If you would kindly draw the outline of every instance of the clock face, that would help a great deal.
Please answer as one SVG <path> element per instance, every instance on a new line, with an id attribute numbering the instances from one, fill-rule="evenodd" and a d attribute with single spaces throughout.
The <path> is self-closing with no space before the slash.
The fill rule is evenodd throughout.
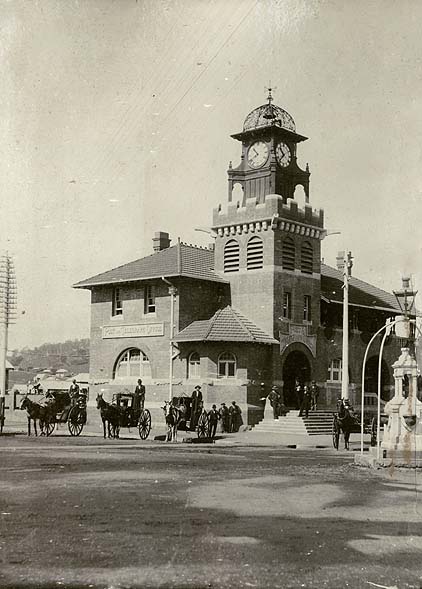
<path id="1" fill-rule="evenodd" d="M 253 168 L 259 168 L 264 165 L 268 158 L 269 150 L 267 144 L 261 141 L 259 141 L 252 144 L 249 149 L 248 154 L 248 158 L 247 156 L 249 166 Z"/>
<path id="2" fill-rule="evenodd" d="M 277 160 L 280 166 L 282 167 L 286 167 L 290 164 L 291 160 L 291 153 L 290 149 L 286 143 L 282 142 L 279 142 L 276 148 L 276 154 Z"/>

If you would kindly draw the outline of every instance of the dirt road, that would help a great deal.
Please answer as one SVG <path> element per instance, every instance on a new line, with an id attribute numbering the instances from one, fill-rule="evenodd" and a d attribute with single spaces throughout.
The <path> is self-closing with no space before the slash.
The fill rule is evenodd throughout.
<path id="1" fill-rule="evenodd" d="M 352 464 L 352 456 L 325 449 L 308 451 L 267 448 L 172 445 L 138 441 L 63 437 L 28 439 L 23 436 L 0 437 L 0 587 L 19 587 L 168 588 L 237 588 L 241 587 L 290 588 L 370 588 L 378 586 L 420 589 L 422 585 L 422 533 L 421 472 L 360 469 Z"/>

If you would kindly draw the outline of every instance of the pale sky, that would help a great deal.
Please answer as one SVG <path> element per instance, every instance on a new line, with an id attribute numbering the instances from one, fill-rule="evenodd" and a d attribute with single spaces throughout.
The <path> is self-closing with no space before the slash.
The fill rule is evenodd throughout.
<path id="1" fill-rule="evenodd" d="M 72 283 L 151 253 L 154 231 L 169 231 L 171 239 L 206 245 L 211 239 L 193 228 L 210 226 L 213 208 L 227 201 L 227 162 L 238 165 L 241 145 L 229 135 L 241 131 L 247 113 L 266 101 L 265 87 L 272 81 L 275 103 L 293 115 L 298 132 L 310 138 L 299 146 L 298 159 L 303 168 L 308 161 L 311 169 L 311 205 L 324 208 L 327 229 L 342 232 L 323 241 L 324 260 L 334 266 L 337 250 L 349 248 L 355 257 L 354 275 L 388 290 L 399 287 L 402 273 L 411 273 L 416 287 L 422 291 L 421 244 L 417 223 L 422 217 L 422 103 L 422 3 L 417 1 L 375 0 L 83 0 L 0 0 L 1 107 L 0 131 L 1 247 L 14 255 L 18 286 L 19 315 L 9 334 L 9 349 L 89 336 L 90 292 L 71 289 Z"/>

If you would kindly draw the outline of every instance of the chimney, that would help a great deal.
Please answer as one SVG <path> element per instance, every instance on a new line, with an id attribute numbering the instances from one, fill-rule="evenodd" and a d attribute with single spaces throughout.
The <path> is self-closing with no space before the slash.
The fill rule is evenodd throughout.
<path id="1" fill-rule="evenodd" d="M 171 240 L 169 239 L 169 235 L 168 233 L 159 231 L 155 233 L 153 240 L 152 238 L 153 244 L 153 250 L 154 252 L 158 252 L 163 250 L 169 248 Z"/>

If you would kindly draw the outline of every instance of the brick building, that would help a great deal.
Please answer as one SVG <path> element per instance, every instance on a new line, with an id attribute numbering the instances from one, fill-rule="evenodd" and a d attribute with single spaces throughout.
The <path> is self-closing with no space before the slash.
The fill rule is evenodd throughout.
<path id="1" fill-rule="evenodd" d="M 333 406 L 341 391 L 342 309 L 343 268 L 330 268 L 321 262 L 321 241 L 325 236 L 323 211 L 313 209 L 309 202 L 310 168 L 300 169 L 297 160 L 298 145 L 307 138 L 297 133 L 294 120 L 287 112 L 273 104 L 270 92 L 267 103 L 253 110 L 246 118 L 242 132 L 231 136 L 241 144 L 240 166 L 228 169 L 228 204 L 214 209 L 212 227 L 215 243 L 211 250 L 178 242 L 171 246 L 168 233 L 157 232 L 153 240 L 154 254 L 77 283 L 74 287 L 90 289 L 92 294 L 90 372 L 94 392 L 101 388 L 111 392 L 127 387 L 132 389 L 140 376 L 147 388 L 148 406 L 159 406 L 168 396 L 171 369 L 173 395 L 190 394 L 196 384 L 201 385 L 206 405 L 237 400 L 250 424 L 262 417 L 261 382 L 267 389 L 273 383 L 283 386 L 287 406 L 294 406 L 293 386 L 296 379 L 302 382 L 317 380 L 321 389 L 321 404 Z M 360 392 L 362 362 L 367 342 L 387 318 L 400 312 L 393 295 L 351 276 L 349 292 L 349 375 L 351 399 Z M 384 398 L 389 398 L 392 384 L 391 364 L 398 356 L 401 340 L 391 335 L 385 348 L 382 381 Z M 367 390 L 376 390 L 379 342 L 375 342 L 369 357 L 367 373 Z M 295 198 L 298 190 L 303 192 L 305 203 L 301 208 Z M 170 326 L 172 315 L 174 328 L 173 339 Z"/>

